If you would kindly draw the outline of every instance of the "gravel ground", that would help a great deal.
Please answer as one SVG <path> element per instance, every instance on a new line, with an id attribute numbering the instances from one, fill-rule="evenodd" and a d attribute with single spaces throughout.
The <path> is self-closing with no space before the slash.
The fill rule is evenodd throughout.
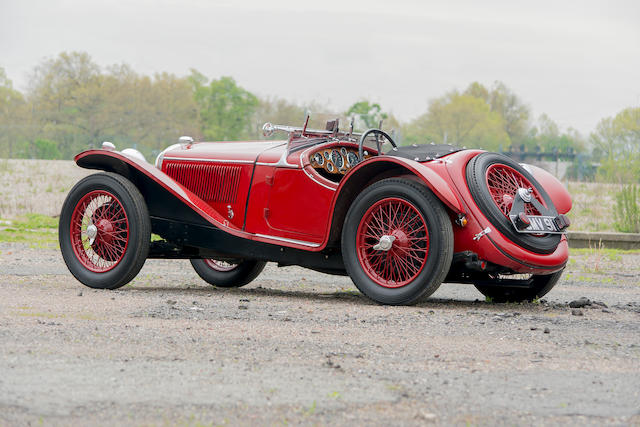
<path id="1" fill-rule="evenodd" d="M 149 260 L 135 282 L 115 291 L 95 291 L 81 285 L 69 275 L 56 248 L 32 248 L 26 244 L 0 243 L 0 425 L 281 425 L 421 425 L 425 424 L 456 425 L 640 425 L 640 254 L 608 257 L 598 252 L 574 257 L 561 283 L 539 304 L 490 304 L 470 285 L 444 284 L 429 301 L 414 307 L 377 306 L 358 294 L 348 278 L 325 275 L 298 268 L 278 268 L 271 264 L 255 282 L 241 289 L 225 290 L 210 287 L 196 276 L 188 262 Z M 575 309 L 568 304 L 584 296 L 591 304 Z"/>

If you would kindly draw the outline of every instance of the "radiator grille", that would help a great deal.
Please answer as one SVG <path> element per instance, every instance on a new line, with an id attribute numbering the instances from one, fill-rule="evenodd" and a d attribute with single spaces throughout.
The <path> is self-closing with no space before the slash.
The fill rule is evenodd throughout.
<path id="1" fill-rule="evenodd" d="M 207 163 L 167 163 L 165 173 L 184 186 L 202 199 L 208 202 L 216 202 L 235 203 L 241 174 L 241 166 L 236 166 L 222 165 Z"/>

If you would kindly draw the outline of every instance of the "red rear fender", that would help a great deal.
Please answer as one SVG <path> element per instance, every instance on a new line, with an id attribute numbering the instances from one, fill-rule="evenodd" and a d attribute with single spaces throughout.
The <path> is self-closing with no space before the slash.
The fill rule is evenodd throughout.
<path id="1" fill-rule="evenodd" d="M 572 206 L 572 199 L 567 189 L 557 178 L 547 171 L 539 167 L 527 164 L 528 165 L 524 165 L 542 186 L 548 194 L 552 201 L 558 213 L 565 214 L 571 210 Z"/>
<path id="2" fill-rule="evenodd" d="M 420 163 L 399 157 L 385 156 L 371 158 L 354 168 L 342 181 L 338 189 L 338 200 L 343 192 L 350 193 L 361 191 L 365 185 L 373 180 L 410 173 L 416 177 L 431 189 L 436 196 L 449 208 L 458 214 L 464 212 L 461 202 L 448 181 L 448 174 L 443 162 L 437 161 L 426 163 Z"/>
<path id="3" fill-rule="evenodd" d="M 409 176 L 427 185 L 433 192 L 448 208 L 457 213 L 464 213 L 462 204 L 453 190 L 444 163 L 435 161 L 424 164 L 398 157 L 381 156 L 372 158 L 360 164 L 347 174 L 338 187 L 337 194 L 333 201 L 331 212 L 333 212 L 329 233 L 328 242 L 339 242 L 342 227 L 347 212 L 353 201 L 366 186 L 381 179 L 400 176 Z"/>

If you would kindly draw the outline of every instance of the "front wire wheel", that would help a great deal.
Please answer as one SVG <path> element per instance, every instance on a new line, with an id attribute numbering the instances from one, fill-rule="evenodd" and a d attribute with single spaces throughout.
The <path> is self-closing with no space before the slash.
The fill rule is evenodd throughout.
<path id="1" fill-rule="evenodd" d="M 443 205 L 427 188 L 412 180 L 397 178 L 392 178 L 377 182 L 366 189 L 355 199 L 348 212 L 342 234 L 342 251 L 346 269 L 357 288 L 368 297 L 379 303 L 395 305 L 414 304 L 435 292 L 448 272 L 451 262 L 453 250 L 453 234 L 450 220 Z"/>
<path id="2" fill-rule="evenodd" d="M 111 173 L 99 173 L 87 177 L 78 182 L 69 193 L 62 207 L 59 225 L 59 241 L 63 258 L 71 273 L 82 283 L 92 288 L 115 289 L 131 281 L 141 269 L 148 255 L 151 230 L 150 219 L 145 201 L 138 189 L 127 179 L 119 175 Z"/>
<path id="3" fill-rule="evenodd" d="M 122 261 L 128 245 L 129 237 L 129 222 L 122 203 L 112 194 L 103 190 L 97 190 L 87 193 L 77 204 L 72 215 L 70 233 L 72 247 L 77 258 L 84 267 L 91 271 L 98 273 L 109 271 L 115 267 Z"/>

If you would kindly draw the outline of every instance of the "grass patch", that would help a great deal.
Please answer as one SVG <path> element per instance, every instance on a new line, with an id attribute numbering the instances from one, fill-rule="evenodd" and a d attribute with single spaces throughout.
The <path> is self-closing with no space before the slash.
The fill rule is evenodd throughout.
<path id="1" fill-rule="evenodd" d="M 11 173 L 13 170 L 12 164 L 10 163 L 8 159 L 0 159 L 0 173 Z"/>
<path id="2" fill-rule="evenodd" d="M 32 247 L 39 248 L 43 248 L 49 246 L 58 246 L 58 236 L 56 231 L 41 231 L 23 230 L 12 228 L 7 228 L 0 231 L 0 242 L 7 243 L 29 243 Z"/>
<path id="3" fill-rule="evenodd" d="M 11 222 L 11 227 L 20 230 L 54 229 L 58 229 L 58 218 L 56 218 L 45 215 L 33 213 L 30 213 L 19 219 Z"/>
<path id="4" fill-rule="evenodd" d="M 51 217 L 46 215 L 29 213 L 13 221 L 5 221 L 9 224 L 8 228 L 0 229 L 0 242 L 16 243 L 28 243 L 31 247 L 38 248 L 43 248 L 51 246 L 57 247 L 58 243 L 58 237 L 57 233 L 58 223 L 58 218 Z"/>
<path id="5" fill-rule="evenodd" d="M 38 317 L 52 319 L 59 318 L 63 318 L 67 317 L 63 314 L 46 313 L 38 312 L 14 312 L 14 314 L 19 316 L 22 317 Z"/>
<path id="6" fill-rule="evenodd" d="M 636 249 L 629 250 L 623 249 L 618 249 L 606 248 L 570 248 L 569 251 L 571 256 L 584 255 L 589 255 L 600 254 L 607 257 L 613 261 L 619 260 L 622 255 L 640 254 L 640 250 Z"/>

